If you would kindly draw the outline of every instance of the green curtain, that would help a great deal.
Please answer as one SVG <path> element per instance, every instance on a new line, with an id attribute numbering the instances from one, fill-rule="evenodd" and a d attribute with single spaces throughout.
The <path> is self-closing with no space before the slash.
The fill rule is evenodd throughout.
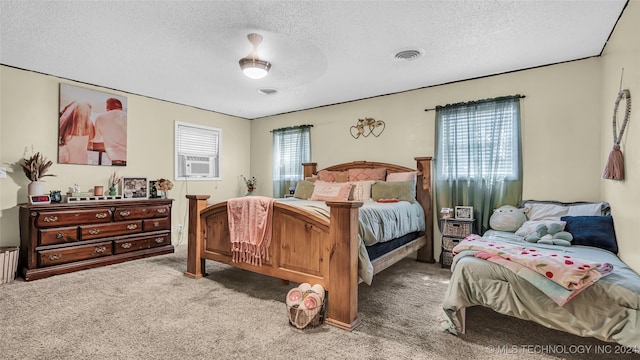
<path id="1" fill-rule="evenodd" d="M 504 205 L 516 205 L 522 198 L 522 168 L 519 95 L 436 107 L 436 151 L 435 160 L 436 172 L 435 179 L 436 209 L 451 208 L 458 206 L 473 206 L 477 232 L 482 234 L 489 229 L 489 219 L 494 209 Z"/>
<path id="2" fill-rule="evenodd" d="M 297 181 L 303 179 L 304 175 L 303 162 L 310 162 L 311 158 L 310 129 L 311 125 L 302 125 L 298 126 L 273 130 L 273 197 L 280 198 L 289 193 L 289 188 L 297 186 Z"/>

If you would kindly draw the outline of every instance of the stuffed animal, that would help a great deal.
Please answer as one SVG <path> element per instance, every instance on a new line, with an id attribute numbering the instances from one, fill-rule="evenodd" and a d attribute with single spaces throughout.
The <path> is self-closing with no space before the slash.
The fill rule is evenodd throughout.
<path id="1" fill-rule="evenodd" d="M 549 223 L 548 225 L 542 224 L 536 225 L 536 230 L 534 234 L 525 237 L 525 240 L 529 242 L 536 243 L 565 246 L 571 246 L 571 242 L 573 238 L 572 234 L 563 230 L 563 226 L 558 223 Z"/>
<path id="2" fill-rule="evenodd" d="M 527 220 L 523 210 L 509 205 L 504 205 L 497 209 L 495 209 L 489 220 L 490 227 L 495 230 L 501 231 L 514 232 L 522 226 Z"/>

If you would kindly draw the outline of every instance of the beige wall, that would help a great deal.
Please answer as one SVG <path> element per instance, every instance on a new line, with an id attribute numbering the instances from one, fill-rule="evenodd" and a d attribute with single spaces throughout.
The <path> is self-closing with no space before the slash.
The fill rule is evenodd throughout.
<path id="1" fill-rule="evenodd" d="M 252 173 L 265 177 L 271 176 L 271 129 L 298 124 L 312 124 L 312 160 L 317 162 L 320 168 L 343 162 L 362 160 L 390 162 L 415 167 L 414 156 L 434 156 L 435 111 L 423 111 L 437 105 L 520 93 L 526 96 L 521 101 L 524 175 L 524 199 L 572 201 L 583 200 L 600 201 L 601 166 L 600 145 L 600 112 L 599 59 L 593 58 L 584 60 L 430 88 L 261 119 L 252 122 Z M 352 138 L 348 130 L 358 119 L 367 116 L 385 121 L 387 127 L 380 137 Z M 440 254 L 440 245 L 436 244 L 436 255 Z M 436 240 L 440 236 L 436 230 Z"/>
<path id="2" fill-rule="evenodd" d="M 130 165 L 118 173 L 125 175 L 142 175 L 151 178 L 173 176 L 173 121 L 177 119 L 222 128 L 223 182 L 177 183 L 170 196 L 177 200 L 173 224 L 186 223 L 184 194 L 209 193 L 216 201 L 244 193 L 239 175 L 255 175 L 258 179 L 258 195 L 271 195 L 271 129 L 292 125 L 312 124 L 312 160 L 318 162 L 320 168 L 339 163 L 357 160 L 390 162 L 412 167 L 416 156 L 432 156 L 434 152 L 434 112 L 423 110 L 438 105 L 520 93 L 527 97 L 521 101 L 525 199 L 609 201 L 612 205 L 622 258 L 640 272 L 640 248 L 634 245 L 634 210 L 638 197 L 640 138 L 640 111 L 634 112 L 623 143 L 628 177 L 623 183 L 600 179 L 611 144 L 611 110 L 618 90 L 621 66 L 625 68 L 625 88 L 630 88 L 632 96 L 640 87 L 640 53 L 637 37 L 640 20 L 640 1 L 630 1 L 607 47 L 604 56 L 352 102 L 249 121 L 127 94 L 129 101 Z M 32 144 L 52 158 L 56 155 L 56 116 L 58 85 L 61 79 L 0 66 L 1 92 L 0 163 L 14 164 L 21 158 L 25 146 Z M 0 179 L 0 245 L 16 244 L 18 235 L 16 204 L 25 199 L 27 180 L 21 173 L 14 173 L 7 179 Z M 65 189 L 80 178 L 84 187 L 106 182 L 112 168 L 54 164 L 52 171 L 60 176 L 46 180 L 50 189 Z M 353 139 L 348 130 L 361 117 L 373 117 L 386 122 L 386 128 L 380 137 Z M 31 129 L 39 130 L 33 135 L 25 133 Z M 180 240 L 174 232 L 174 243 Z M 436 244 L 436 256 L 441 248 Z"/>
<path id="3" fill-rule="evenodd" d="M 317 162 L 320 168 L 342 162 L 357 160 L 383 161 L 415 166 L 414 156 L 430 156 L 434 154 L 435 111 L 423 111 L 438 105 L 520 93 L 527 97 L 521 100 L 524 167 L 525 177 L 524 198 L 568 200 L 599 200 L 600 146 L 600 120 L 599 60 L 593 58 L 585 60 L 429 88 L 387 96 L 271 117 L 252 122 L 252 173 L 271 175 L 271 151 L 267 151 L 272 144 L 271 129 L 298 124 L 312 124 L 312 160 Z M 358 119 L 366 116 L 385 121 L 387 127 L 380 137 L 352 138 L 349 131 Z M 580 179 L 569 189 L 563 184 L 572 179 Z M 575 169 L 572 164 L 580 164 Z"/>
<path id="4" fill-rule="evenodd" d="M 174 199 L 173 228 L 178 224 L 186 224 L 186 203 L 185 194 L 209 194 L 214 201 L 241 195 L 245 190 L 239 176 L 250 172 L 250 145 L 248 135 L 250 131 L 250 121 L 194 108 L 73 82 L 51 76 L 0 66 L 0 166 L 9 168 L 8 178 L 0 180 L 0 246 L 19 245 L 18 209 L 16 205 L 26 201 L 28 181 L 18 165 L 26 147 L 33 147 L 55 162 L 50 172 L 58 176 L 45 178 L 45 190 L 60 190 L 64 192 L 76 182 L 86 192 L 95 185 L 107 185 L 111 174 L 115 170 L 121 176 L 143 176 L 149 179 L 174 178 L 174 120 L 216 127 L 222 130 L 221 152 L 223 159 L 221 166 L 222 181 L 174 181 L 174 187 L 168 195 Z M 126 167 L 97 166 L 60 164 L 56 163 L 58 124 L 57 114 L 59 86 L 61 82 L 122 95 L 128 97 L 128 163 Z M 175 243 L 186 242 L 186 232 L 180 235 L 173 231 L 171 240 Z"/>
<path id="5" fill-rule="evenodd" d="M 612 118 L 615 99 L 620 89 L 620 78 L 624 67 L 622 88 L 629 90 L 633 104 L 630 118 L 621 143 L 621 149 L 624 155 L 625 165 L 625 181 L 602 180 L 602 197 L 611 203 L 621 259 L 631 265 L 636 271 L 640 273 L 640 248 L 637 233 L 639 215 L 636 211 L 640 200 L 640 109 L 638 100 L 640 95 L 640 38 L 640 1 L 632 0 L 628 4 L 611 37 L 601 59 L 603 66 L 601 85 L 602 89 L 600 121 L 602 147 L 600 153 L 600 162 L 603 168 L 613 144 Z M 624 101 L 620 106 L 617 117 L 619 127 L 624 117 Z"/>

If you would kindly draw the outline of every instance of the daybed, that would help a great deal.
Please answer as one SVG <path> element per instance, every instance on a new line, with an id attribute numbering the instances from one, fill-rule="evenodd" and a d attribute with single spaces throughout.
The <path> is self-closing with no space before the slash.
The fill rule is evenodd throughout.
<path id="1" fill-rule="evenodd" d="M 289 281 L 322 285 L 328 292 L 326 323 L 350 331 L 360 324 L 358 316 L 358 283 L 365 279 L 359 276 L 358 267 L 367 268 L 366 264 L 362 264 L 363 247 L 361 222 L 358 209 L 368 207 L 364 201 L 325 201 L 317 201 L 316 211 L 296 205 L 294 199 L 277 199 L 273 202 L 271 242 L 269 248 L 269 260 L 260 265 L 233 261 L 230 242 L 227 201 L 207 205 L 208 196 L 188 195 L 189 204 L 188 257 L 186 276 L 197 278 L 205 276 L 205 260 L 211 260 Z M 400 246 L 385 250 L 384 254 L 370 261 L 372 276 L 417 250 L 418 261 L 434 262 L 431 196 L 431 157 L 417 157 L 417 178 L 415 182 L 415 198 L 424 217 L 423 229 L 414 233 L 412 238 L 402 237 Z M 397 165 L 377 162 L 358 161 L 333 166 L 323 169 L 327 172 L 338 172 L 361 171 L 365 169 L 386 169 L 386 174 L 416 172 L 416 170 Z M 319 173 L 315 163 L 304 163 L 305 179 Z M 329 209 L 326 214 L 322 207 Z"/>
<path id="2" fill-rule="evenodd" d="M 612 218 L 608 216 L 609 208 L 607 203 L 569 203 L 526 201 L 518 205 L 528 210 L 528 221 L 516 233 L 489 230 L 481 237 L 472 235 L 455 246 L 451 280 L 443 303 L 446 319 L 442 324 L 445 329 L 454 334 L 465 332 L 465 308 L 477 305 L 486 306 L 499 313 L 533 321 L 547 327 L 586 337 L 594 337 L 605 341 L 616 342 L 636 350 L 640 348 L 640 277 L 616 256 L 617 248 Z M 596 277 L 594 282 L 587 280 L 570 291 L 550 281 L 557 273 L 540 270 L 554 261 L 549 256 L 560 258 L 572 267 L 581 260 L 597 268 L 602 277 Z M 536 222 L 564 222 L 565 230 L 573 235 L 572 246 L 561 246 L 526 242 L 524 238 Z M 537 252 L 534 269 L 513 263 L 506 252 L 519 245 L 528 256 Z M 562 275 L 568 275 L 574 268 L 561 270 Z M 594 213 L 590 212 L 589 208 L 599 210 Z M 532 221 L 532 213 L 536 214 Z"/>

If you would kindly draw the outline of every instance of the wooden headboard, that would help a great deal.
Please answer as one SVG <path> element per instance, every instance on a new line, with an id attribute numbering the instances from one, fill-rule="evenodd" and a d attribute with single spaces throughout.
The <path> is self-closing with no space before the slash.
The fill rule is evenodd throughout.
<path id="1" fill-rule="evenodd" d="M 429 259 L 428 262 L 435 262 L 433 255 L 433 212 L 431 188 L 431 163 L 432 157 L 415 157 L 416 165 L 416 169 L 412 169 L 404 166 L 393 164 L 380 162 L 360 161 L 356 161 L 334 165 L 320 170 L 337 171 L 346 171 L 350 169 L 375 168 L 386 168 L 388 173 L 401 172 L 418 171 L 418 177 L 416 185 L 416 199 L 421 205 L 424 211 L 426 228 L 425 235 L 428 240 L 428 246 L 421 249 L 423 258 Z M 317 163 L 313 162 L 303 163 L 305 178 L 318 174 Z"/>

